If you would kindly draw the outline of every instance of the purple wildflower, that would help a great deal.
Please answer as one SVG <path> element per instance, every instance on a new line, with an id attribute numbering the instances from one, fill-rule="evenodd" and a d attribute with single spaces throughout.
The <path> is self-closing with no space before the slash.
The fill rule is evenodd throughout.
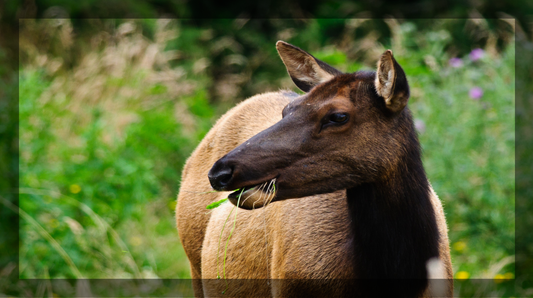
<path id="1" fill-rule="evenodd" d="M 419 119 L 415 119 L 414 124 L 417 131 L 422 134 L 425 132 L 426 128 L 426 126 L 423 120 Z"/>
<path id="2" fill-rule="evenodd" d="M 451 67 L 458 68 L 463 66 L 463 62 L 462 59 L 456 57 L 449 59 L 449 64 Z"/>
<path id="3" fill-rule="evenodd" d="M 484 51 L 478 47 L 470 52 L 469 57 L 471 61 L 476 61 L 480 59 L 484 56 Z"/>
<path id="4" fill-rule="evenodd" d="M 479 100 L 482 96 L 483 94 L 483 90 L 479 87 L 474 87 L 470 89 L 469 94 L 470 97 L 475 100 Z"/>

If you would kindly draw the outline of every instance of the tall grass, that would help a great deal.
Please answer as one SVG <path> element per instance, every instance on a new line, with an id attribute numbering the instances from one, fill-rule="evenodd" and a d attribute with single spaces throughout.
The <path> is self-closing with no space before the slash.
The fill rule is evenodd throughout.
<path id="1" fill-rule="evenodd" d="M 205 116 L 212 113 L 209 106 L 192 106 L 197 109 L 192 112 L 186 102 L 201 103 L 204 90 L 180 67 L 171 68 L 167 62 L 175 53 L 163 50 L 168 40 L 177 37 L 176 27 L 164 20 L 158 21 L 155 27 L 155 41 L 150 41 L 142 35 L 139 25 L 132 22 L 125 22 L 105 38 L 98 35 L 90 40 L 94 46 L 81 56 L 79 64 L 70 68 L 61 64 L 61 58 L 46 56 L 58 45 L 52 46 L 43 53 L 34 53 L 37 49 L 29 43 L 28 36 L 43 34 L 59 35 L 58 43 L 66 52 L 71 42 L 68 20 L 61 23 L 28 20 L 21 41 L 21 49 L 29 53 L 20 76 L 21 187 L 20 206 L 31 216 L 42 223 L 53 237 L 71 250 L 72 258 L 86 277 L 97 278 L 140 277 L 158 277 L 154 272 L 166 273 L 168 277 L 188 277 L 188 264 L 180 247 L 172 216 L 180 169 L 186 157 L 212 122 Z M 36 261 L 43 259 L 62 264 L 43 241 L 22 222 L 21 277 L 41 277 L 47 262 Z M 51 277 L 74 277 L 60 266 L 49 267 Z M 80 204 L 74 206 L 65 199 L 67 194 Z M 101 216 L 94 221 L 91 214 Z M 83 206 L 92 213 L 84 213 Z M 136 264 L 131 258 L 140 259 Z M 159 239 L 155 235 L 168 236 Z"/>

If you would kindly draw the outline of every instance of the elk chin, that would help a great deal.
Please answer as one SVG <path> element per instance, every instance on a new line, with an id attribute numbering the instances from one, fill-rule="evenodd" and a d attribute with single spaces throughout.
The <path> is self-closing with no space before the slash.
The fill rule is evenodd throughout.
<path id="1" fill-rule="evenodd" d="M 255 186 L 250 188 L 245 188 L 245 191 L 239 190 L 232 193 L 228 196 L 228 200 L 234 205 L 244 209 L 251 210 L 258 208 L 262 208 L 274 200 L 277 192 L 276 190 L 267 191 L 263 187 L 259 186 Z"/>

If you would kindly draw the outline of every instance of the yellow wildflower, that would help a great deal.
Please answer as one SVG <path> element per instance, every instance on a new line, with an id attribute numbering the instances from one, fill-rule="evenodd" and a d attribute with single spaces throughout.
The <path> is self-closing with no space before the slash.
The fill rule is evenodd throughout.
<path id="1" fill-rule="evenodd" d="M 468 272 L 464 271 L 460 271 L 458 272 L 457 272 L 455 276 L 457 280 L 458 279 L 468 279 L 470 275 Z"/>
<path id="2" fill-rule="evenodd" d="M 73 185 L 70 185 L 69 189 L 71 193 L 76 194 L 80 192 L 81 191 L 81 187 L 80 186 L 76 184 L 71 184 Z"/>

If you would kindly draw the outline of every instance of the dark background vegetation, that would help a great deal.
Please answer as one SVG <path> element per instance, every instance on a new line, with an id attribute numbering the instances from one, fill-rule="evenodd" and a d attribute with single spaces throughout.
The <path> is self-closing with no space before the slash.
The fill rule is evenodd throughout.
<path id="1" fill-rule="evenodd" d="M 516 278 L 514 283 L 502 289 L 483 288 L 475 291 L 459 287 L 456 292 L 464 296 L 503 296 L 514 286 L 516 296 L 533 296 L 529 273 L 532 269 L 530 234 L 527 229 L 531 178 L 531 155 L 527 149 L 531 138 L 531 20 L 531 1 L 501 2 L 471 1 L 466 8 L 461 1 L 400 1 L 390 6 L 378 1 L 343 1 L 292 3 L 273 1 L 259 3 L 237 2 L 225 6 L 205 1 L 26 1 L 22 4 L 8 1 L 1 3 L 0 54 L 0 86 L 1 184 L 0 293 L 35 296 L 52 294 L 40 289 L 21 290 L 25 287 L 12 281 L 14 273 L 23 278 L 189 278 L 188 267 L 172 220 L 182 164 L 217 118 L 234 104 L 254 94 L 285 88 L 294 89 L 274 48 L 275 41 L 281 38 L 306 50 L 343 71 L 371 70 L 383 49 L 391 48 L 408 75 L 413 89 L 410 105 L 418 124 L 428 176 L 443 201 L 448 219 L 456 278 L 484 278 L 499 286 L 501 278 Z M 483 59 L 472 61 L 468 54 L 476 48 L 484 49 Z M 484 90 L 481 99 L 469 98 L 469 91 L 476 86 Z M 462 67 L 451 67 L 449 60 L 455 57 L 462 59 Z M 515 181 L 515 118 L 518 143 Z M 7 233 L 19 220 L 20 234 Z M 515 42 L 517 99 L 515 104 Z M 157 17 L 180 18 L 176 20 L 149 19 Z"/>

